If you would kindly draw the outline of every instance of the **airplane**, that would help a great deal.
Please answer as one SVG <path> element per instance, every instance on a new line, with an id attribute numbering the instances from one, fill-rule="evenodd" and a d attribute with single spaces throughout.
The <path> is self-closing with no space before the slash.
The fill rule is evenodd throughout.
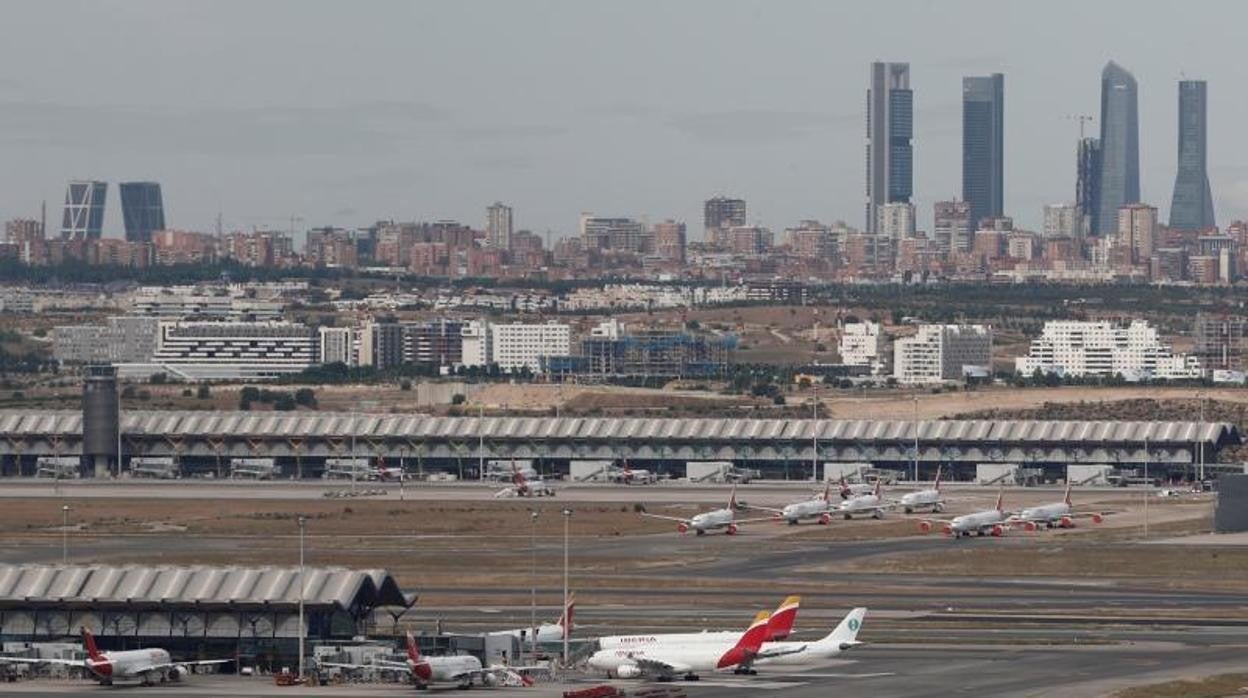
<path id="1" fill-rule="evenodd" d="M 386 482 L 398 482 L 404 480 L 406 476 L 403 468 L 395 466 L 388 467 L 378 463 L 373 473 L 373 478 L 379 481 Z"/>
<path id="2" fill-rule="evenodd" d="M 632 648 L 668 644 L 717 641 L 731 646 L 741 634 L 735 631 L 702 631 L 695 633 L 671 633 L 607 636 L 598 638 L 597 642 L 600 649 Z M 788 596 L 769 617 L 765 642 L 773 642 L 785 639 L 790 635 L 800 606 L 800 596 Z"/>
<path id="3" fill-rule="evenodd" d="M 320 663 L 321 667 L 352 669 L 377 668 L 408 671 L 418 690 L 427 688 L 433 684 L 451 683 L 462 689 L 468 689 L 478 682 L 483 685 L 528 685 L 532 683 L 512 667 L 484 667 L 479 659 L 470 655 L 435 656 L 427 657 L 421 654 L 413 634 L 408 631 L 406 648 L 407 658 L 403 663 L 390 660 L 376 660 L 371 664 L 353 664 L 326 662 Z"/>
<path id="4" fill-rule="evenodd" d="M 711 530 L 724 529 L 727 535 L 736 535 L 741 524 L 771 520 L 771 518 L 736 519 L 736 511 L 739 507 L 736 497 L 736 485 L 732 489 L 728 505 L 723 508 L 697 514 L 690 518 L 674 517 L 648 513 L 644 511 L 639 512 L 641 516 L 652 518 L 677 522 L 677 531 L 683 534 L 692 529 L 700 536 Z"/>
<path id="5" fill-rule="evenodd" d="M 840 487 L 840 494 L 843 500 L 851 497 L 873 493 L 874 485 L 870 483 L 855 483 L 851 484 L 847 482 L 844 476 L 842 476 L 839 483 Z"/>
<path id="6" fill-rule="evenodd" d="M 626 460 L 622 470 L 612 472 L 611 477 L 614 481 L 626 484 L 652 484 L 658 480 L 657 475 L 649 470 L 641 469 L 633 469 Z"/>
<path id="7" fill-rule="evenodd" d="M 1020 523 L 1026 531 L 1033 531 L 1041 527 L 1050 528 L 1074 528 L 1076 518 L 1090 518 L 1095 525 L 1103 522 L 1104 513 L 1099 512 L 1084 514 L 1075 514 L 1071 502 L 1071 492 L 1072 484 L 1068 482 L 1061 502 L 1022 509 L 1020 513 L 1010 519 L 1011 523 Z"/>
<path id="8" fill-rule="evenodd" d="M 698 672 L 712 671 L 734 667 L 746 661 L 752 661 L 766 654 L 761 649 L 767 633 L 769 613 L 759 612 L 749 627 L 734 644 L 715 642 L 685 642 L 646 647 L 622 647 L 599 650 L 589 657 L 588 664 L 591 668 L 606 672 L 608 676 L 624 679 L 646 677 L 652 677 L 660 681 L 669 681 L 681 674 L 687 682 L 699 680 Z"/>
<path id="9" fill-rule="evenodd" d="M 852 519 L 854 514 L 870 513 L 872 518 L 881 519 L 886 506 L 880 496 L 881 481 L 877 479 L 872 493 L 850 496 L 842 502 L 837 510 L 841 513 L 846 520 Z"/>
<path id="10" fill-rule="evenodd" d="M 933 488 L 908 493 L 902 496 L 900 503 L 905 513 L 909 514 L 920 508 L 930 507 L 931 511 L 937 513 L 943 512 L 945 505 L 945 501 L 940 490 L 941 478 L 941 468 L 938 467 Z"/>
<path id="11" fill-rule="evenodd" d="M 117 680 L 139 680 L 144 686 L 171 681 L 179 681 L 190 673 L 192 667 L 224 664 L 235 660 L 227 659 L 174 662 L 166 650 L 158 648 L 104 652 L 99 651 L 94 635 L 83 626 L 80 630 L 87 656 L 86 660 L 74 660 L 7 657 L 0 657 L 0 661 L 16 663 L 47 664 L 82 667 L 101 685 L 110 686 Z"/>
<path id="12" fill-rule="evenodd" d="M 957 539 L 966 536 L 976 535 L 981 536 L 990 535 L 997 537 L 1003 536 L 1005 531 L 1009 526 L 1009 514 L 1003 510 L 1003 490 L 997 498 L 995 508 L 958 516 L 950 520 L 922 520 L 919 525 L 922 532 L 926 533 L 932 530 L 934 523 L 943 525 L 945 533 Z"/>
<path id="13" fill-rule="evenodd" d="M 573 620 L 575 605 L 575 594 L 569 596 L 568 604 L 565 610 L 554 623 L 542 623 L 536 629 L 535 637 L 537 644 L 553 643 L 561 641 L 565 635 L 570 635 L 576 626 Z M 532 628 L 521 628 L 492 634 L 511 635 L 519 639 L 522 646 L 531 643 L 534 635 Z"/>
<path id="14" fill-rule="evenodd" d="M 821 526 L 830 524 L 833 512 L 839 511 L 839 506 L 831 501 L 831 481 L 826 484 L 823 494 L 810 499 L 789 504 L 780 509 L 751 505 L 750 508 L 773 512 L 776 520 L 785 521 L 790 525 L 796 525 L 803 519 L 816 518 Z"/>
<path id="15" fill-rule="evenodd" d="M 508 497 L 533 497 L 548 496 L 553 497 L 555 494 L 554 489 L 538 476 L 529 478 L 513 464 L 513 484 L 495 493 L 495 498 Z"/>
<path id="16" fill-rule="evenodd" d="M 811 665 L 836 656 L 842 652 L 863 644 L 855 639 L 862 626 L 867 610 L 864 606 L 853 609 L 829 634 L 818 640 L 811 642 L 774 642 L 766 643 L 757 657 L 742 662 L 738 669 L 739 673 L 748 674 L 755 674 L 754 665 L 775 665 L 794 666 Z"/>

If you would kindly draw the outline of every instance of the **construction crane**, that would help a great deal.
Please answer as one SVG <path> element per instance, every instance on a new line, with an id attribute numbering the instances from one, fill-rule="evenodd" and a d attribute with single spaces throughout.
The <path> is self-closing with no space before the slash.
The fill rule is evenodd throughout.
<path id="1" fill-rule="evenodd" d="M 1082 114 L 1078 114 L 1074 115 L 1068 115 L 1064 118 L 1068 120 L 1074 120 L 1079 122 L 1080 140 L 1083 140 L 1085 136 L 1085 126 L 1095 120 L 1094 117 L 1090 115 Z"/>

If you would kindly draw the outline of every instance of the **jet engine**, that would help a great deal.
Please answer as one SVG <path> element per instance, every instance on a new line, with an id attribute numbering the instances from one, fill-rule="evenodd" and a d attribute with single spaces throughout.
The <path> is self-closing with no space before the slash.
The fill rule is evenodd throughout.
<path id="1" fill-rule="evenodd" d="M 1103 516 L 1098 513 L 1091 516 L 1091 521 L 1095 524 L 1099 524 L 1103 522 Z"/>
<path id="2" fill-rule="evenodd" d="M 1075 524 L 1073 520 L 1070 516 L 1063 516 L 1060 521 L 1060 528 L 1073 528 Z"/>
<path id="3" fill-rule="evenodd" d="M 830 525 L 831 520 L 831 516 L 827 513 L 820 514 L 819 521 L 819 525 Z"/>
<path id="4" fill-rule="evenodd" d="M 185 665 L 175 665 L 169 669 L 167 676 L 171 680 L 177 681 L 184 678 L 190 674 L 190 669 Z"/>
<path id="5" fill-rule="evenodd" d="M 1029 532 L 1034 532 L 1038 529 L 1034 521 L 1027 521 L 1024 525 L 1024 529 Z"/>
<path id="6" fill-rule="evenodd" d="M 999 524 L 993 526 L 991 533 L 992 536 L 996 537 L 1000 537 L 1004 535 L 1004 528 Z"/>
<path id="7" fill-rule="evenodd" d="M 728 524 L 726 531 L 727 535 L 734 535 L 738 532 L 738 528 L 736 524 Z"/>
<path id="8" fill-rule="evenodd" d="M 923 533 L 928 533 L 932 531 L 933 527 L 932 523 L 928 521 L 920 521 L 918 525 L 919 527 L 919 531 Z"/>
<path id="9" fill-rule="evenodd" d="M 639 678 L 642 673 L 639 667 L 633 664 L 622 664 L 616 669 L 615 674 L 618 678 L 625 679 Z"/>
<path id="10" fill-rule="evenodd" d="M 680 523 L 677 527 L 677 531 L 682 534 L 686 533 L 689 529 L 688 524 L 684 523 Z"/>

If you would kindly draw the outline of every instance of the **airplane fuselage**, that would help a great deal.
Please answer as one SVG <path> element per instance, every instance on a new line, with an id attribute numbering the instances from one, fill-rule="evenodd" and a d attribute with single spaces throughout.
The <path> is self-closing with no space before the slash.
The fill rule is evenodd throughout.
<path id="1" fill-rule="evenodd" d="M 866 494 L 852 497 L 844 501 L 838 510 L 847 518 L 851 518 L 854 513 L 871 513 L 878 518 L 881 514 L 881 500 L 879 496 L 875 494 Z"/>
<path id="2" fill-rule="evenodd" d="M 142 678 L 143 674 L 156 666 L 166 666 L 172 663 L 168 651 L 158 648 L 131 650 L 101 653 L 99 659 L 85 659 L 85 666 L 92 675 L 102 681 Z M 176 678 L 178 672 L 163 672 Z"/>
<path id="3" fill-rule="evenodd" d="M 935 489 L 927 489 L 908 493 L 902 496 L 900 501 L 903 508 L 908 513 L 915 509 L 931 507 L 934 511 L 939 511 L 943 509 L 943 501 L 940 491 Z"/>
<path id="4" fill-rule="evenodd" d="M 799 520 L 822 517 L 820 523 L 828 523 L 827 516 L 834 508 L 821 498 L 806 501 L 798 502 L 787 505 L 781 510 L 780 518 L 787 521 L 791 524 L 796 524 Z"/>
<path id="5" fill-rule="evenodd" d="M 731 532 L 735 532 L 734 520 L 736 515 L 733 510 L 724 508 L 698 514 L 689 519 L 688 528 L 700 534 L 710 530 L 727 529 Z"/>
<path id="6" fill-rule="evenodd" d="M 991 533 L 995 535 L 1000 535 L 1001 525 L 1007 520 L 1004 511 L 994 509 L 963 515 L 952 519 L 948 527 L 948 532 L 956 537 L 968 535 Z"/>

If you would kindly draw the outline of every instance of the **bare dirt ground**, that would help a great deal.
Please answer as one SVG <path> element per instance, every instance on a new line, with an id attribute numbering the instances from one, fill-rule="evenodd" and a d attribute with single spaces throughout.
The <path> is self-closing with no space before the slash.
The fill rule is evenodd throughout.
<path id="1" fill-rule="evenodd" d="M 1080 386 L 1019 389 L 1002 385 L 971 391 L 934 394 L 920 392 L 880 395 L 837 395 L 821 398 L 830 411 L 833 418 L 854 419 L 913 419 L 915 414 L 915 397 L 918 397 L 918 415 L 920 419 L 941 419 L 962 413 L 985 410 L 1010 410 L 1034 408 L 1049 403 L 1108 402 L 1135 399 L 1172 400 L 1178 399 L 1193 400 L 1203 393 L 1208 400 L 1248 403 L 1248 391 L 1233 389 L 1208 389 L 1146 386 L 1132 387 L 1090 387 Z"/>

